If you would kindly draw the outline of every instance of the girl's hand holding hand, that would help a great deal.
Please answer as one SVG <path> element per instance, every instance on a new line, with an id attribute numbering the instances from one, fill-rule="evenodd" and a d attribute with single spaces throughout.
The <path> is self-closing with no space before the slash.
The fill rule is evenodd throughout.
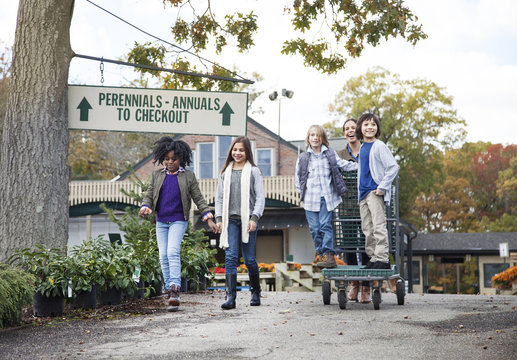
<path id="1" fill-rule="evenodd" d="M 143 206 L 142 206 L 139 211 L 139 215 L 140 217 L 144 217 L 151 213 L 151 209 L 147 208 L 149 207 Z"/>
<path id="2" fill-rule="evenodd" d="M 212 232 L 217 233 L 219 232 L 219 227 L 214 222 L 212 219 L 208 219 L 207 221 L 209 226 L 212 231 Z"/>
<path id="3" fill-rule="evenodd" d="M 216 224 L 213 225 L 215 226 L 213 231 L 215 232 L 213 233 L 221 233 L 222 231 L 222 222 L 220 222 Z"/>
<path id="4" fill-rule="evenodd" d="M 257 227 L 257 223 L 255 222 L 256 221 L 250 220 L 248 224 L 248 232 L 251 232 L 255 231 Z"/>

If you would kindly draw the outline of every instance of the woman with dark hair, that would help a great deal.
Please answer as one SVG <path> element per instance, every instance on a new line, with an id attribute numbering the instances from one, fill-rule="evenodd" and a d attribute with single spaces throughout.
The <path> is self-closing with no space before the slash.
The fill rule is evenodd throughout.
<path id="1" fill-rule="evenodd" d="M 247 137 L 237 137 L 231 144 L 226 160 L 222 168 L 218 183 L 215 206 L 215 212 L 218 231 L 220 235 L 220 247 L 225 249 L 225 263 L 226 301 L 220 306 L 225 310 L 234 309 L 236 305 L 237 266 L 239 265 L 239 247 L 242 247 L 243 259 L 248 271 L 251 288 L 250 306 L 259 306 L 261 293 L 258 263 L 255 256 L 258 227 L 258 221 L 263 213 L 265 202 L 265 195 L 262 175 L 260 169 L 255 165 L 250 142 Z"/>
<path id="2" fill-rule="evenodd" d="M 180 246 L 187 227 L 192 200 L 203 215 L 203 221 L 207 221 L 213 232 L 218 229 L 213 221 L 213 217 L 201 192 L 196 178 L 193 172 L 184 168 L 191 164 L 191 156 L 192 152 L 188 144 L 180 140 L 176 141 L 166 136 L 156 141 L 153 150 L 153 163 L 164 165 L 163 169 L 157 170 L 152 173 L 151 181 L 139 212 L 140 216 L 144 217 L 156 210 L 156 233 L 160 262 L 164 279 L 164 285 L 169 297 L 168 304 L 168 311 L 177 311 L 180 303 L 181 271 Z"/>
<path id="3" fill-rule="evenodd" d="M 347 147 L 338 152 L 338 156 L 344 160 L 355 162 L 358 162 L 359 150 L 361 146 L 361 142 L 356 137 L 357 120 L 353 118 L 348 118 L 343 125 L 343 133 L 347 141 Z M 350 281 L 350 290 L 348 295 L 349 301 L 359 301 L 358 295 L 361 288 L 361 295 L 360 299 L 361 303 L 371 303 L 371 293 L 368 281 L 363 281 L 360 285 L 359 281 Z M 363 252 L 346 252 L 346 261 L 348 265 L 366 265 L 370 258 Z"/>

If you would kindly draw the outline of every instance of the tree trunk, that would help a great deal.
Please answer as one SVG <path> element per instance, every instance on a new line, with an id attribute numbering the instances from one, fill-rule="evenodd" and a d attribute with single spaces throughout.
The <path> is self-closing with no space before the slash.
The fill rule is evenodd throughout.
<path id="1" fill-rule="evenodd" d="M 0 172 L 0 261 L 5 261 L 14 250 L 39 244 L 65 249 L 68 236 L 68 197 L 69 169 L 67 159 L 69 142 L 67 108 L 67 85 L 70 61 L 73 55 L 70 45 L 69 31 L 73 9 L 74 0 L 20 0 L 19 5 L 12 68 L 3 136 Z"/>

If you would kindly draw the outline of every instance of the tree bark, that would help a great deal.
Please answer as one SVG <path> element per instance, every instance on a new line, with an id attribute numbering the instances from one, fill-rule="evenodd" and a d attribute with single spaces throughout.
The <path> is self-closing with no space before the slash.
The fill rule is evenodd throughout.
<path id="1" fill-rule="evenodd" d="M 0 261 L 4 261 L 17 249 L 43 244 L 49 247 L 65 248 L 68 237 L 68 222 L 69 168 L 67 160 L 69 139 L 67 109 L 67 85 L 70 61 L 73 55 L 70 44 L 70 28 L 74 0 L 20 0 L 19 5 L 11 76 L 3 135 L 0 174 Z"/>

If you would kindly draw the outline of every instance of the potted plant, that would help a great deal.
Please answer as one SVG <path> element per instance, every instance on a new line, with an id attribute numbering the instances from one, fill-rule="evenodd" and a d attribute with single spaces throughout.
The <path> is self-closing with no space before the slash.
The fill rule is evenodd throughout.
<path id="1" fill-rule="evenodd" d="M 138 291 L 145 291 L 145 297 L 149 297 L 152 291 L 155 296 L 161 294 L 163 283 L 163 277 L 160 264 L 157 243 L 154 239 L 155 229 L 148 229 L 149 233 L 142 238 L 140 237 L 134 237 L 126 233 L 125 242 L 130 249 L 130 253 L 133 261 L 140 271 L 140 286 L 142 290 Z"/>
<path id="2" fill-rule="evenodd" d="M 58 249 L 48 249 L 41 245 L 35 245 L 36 250 L 27 248 L 16 251 L 9 259 L 9 264 L 16 264 L 35 276 L 34 286 L 35 290 L 33 311 L 35 316 L 62 316 L 64 305 L 64 299 L 67 293 L 69 275 L 68 277 L 69 262 L 67 257 Z"/>
<path id="3" fill-rule="evenodd" d="M 102 258 L 106 248 L 109 244 L 103 241 L 103 236 L 87 240 L 82 243 L 71 248 L 69 258 L 69 268 L 70 286 L 72 290 L 72 307 L 77 308 L 95 308 L 97 304 L 97 285 L 102 285 L 106 282 L 102 274 Z"/>
<path id="4" fill-rule="evenodd" d="M 102 279 L 98 287 L 100 292 L 99 297 L 99 302 L 104 305 L 105 304 L 115 305 L 120 303 L 124 292 L 128 293 L 131 295 L 135 292 L 136 286 L 133 280 L 133 274 L 137 265 L 132 257 L 130 248 L 125 244 L 112 244 L 104 239 L 103 252 L 99 260 L 101 272 L 100 273 Z"/>
<path id="5" fill-rule="evenodd" d="M 492 285 L 496 287 L 499 293 L 506 292 L 510 294 L 514 294 L 517 293 L 517 266 L 512 266 L 514 267 L 510 267 L 504 271 L 493 276 L 491 280 L 492 280 Z"/>
<path id="6" fill-rule="evenodd" d="M 205 240 L 209 240 L 202 230 L 193 231 L 190 221 L 182 241 L 180 254 L 181 258 L 182 268 L 181 274 L 182 278 L 182 291 L 193 291 L 204 290 L 206 287 L 206 282 L 207 278 L 211 279 L 214 275 L 210 272 L 210 268 L 218 264 L 215 258 L 216 249 L 211 249 L 209 243 Z"/>
<path id="7" fill-rule="evenodd" d="M 120 230 L 124 232 L 124 242 L 131 250 L 132 260 L 140 270 L 140 286 L 145 288 L 145 296 L 149 296 L 152 291 L 156 295 L 161 294 L 163 283 L 163 278 L 159 260 L 158 248 L 156 240 L 155 225 L 155 213 L 143 218 L 138 217 L 138 209 L 133 207 L 127 207 L 124 214 L 120 217 L 116 216 L 113 210 L 106 207 L 105 204 L 101 204 L 101 208 L 107 213 L 111 221 L 117 224 Z M 126 195 L 134 199 L 137 203 L 141 203 L 149 184 L 143 182 L 134 175 L 130 179 L 138 185 L 141 190 L 140 192 L 120 190 Z"/>

